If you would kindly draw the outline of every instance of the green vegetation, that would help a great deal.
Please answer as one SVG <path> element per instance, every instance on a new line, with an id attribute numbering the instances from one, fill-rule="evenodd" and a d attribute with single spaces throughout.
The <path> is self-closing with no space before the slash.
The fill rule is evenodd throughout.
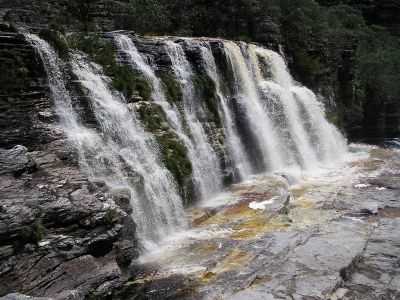
<path id="1" fill-rule="evenodd" d="M 400 40 L 395 38 L 382 28 L 378 27 L 373 27 L 360 44 L 357 51 L 357 65 L 359 66 L 357 70 L 357 76 L 360 85 L 358 91 L 361 92 L 372 90 L 376 92 L 379 96 L 392 99 L 395 98 L 400 98 L 400 87 L 399 83 L 400 77 Z"/>
<path id="2" fill-rule="evenodd" d="M 160 152 L 162 160 L 167 169 L 171 172 L 177 183 L 182 197 L 188 201 L 193 197 L 192 192 L 192 184 L 191 180 L 192 170 L 192 166 L 187 154 L 187 150 L 182 142 L 174 132 L 169 129 L 165 114 L 161 108 L 156 104 L 152 102 L 140 102 L 135 105 L 136 112 L 137 111 L 142 122 L 147 130 L 153 133 L 160 148 Z"/>
<path id="3" fill-rule="evenodd" d="M 150 100 L 151 96 L 151 88 L 149 84 L 141 74 L 132 70 L 130 67 L 118 64 L 116 58 L 114 49 L 111 41 L 96 33 L 89 34 L 73 34 L 68 37 L 68 42 L 70 47 L 87 53 L 93 60 L 95 62 L 102 66 L 106 75 L 112 78 L 112 84 L 114 88 L 123 93 L 128 98 L 132 97 L 137 91 L 144 100 Z"/>
<path id="4" fill-rule="evenodd" d="M 39 34 L 40 37 L 45 40 L 49 43 L 56 49 L 58 53 L 61 58 L 65 58 L 68 57 L 69 53 L 69 48 L 68 43 L 64 35 L 60 34 L 62 33 L 54 30 L 44 29 Z"/>
<path id="5" fill-rule="evenodd" d="M 298 80 L 327 96 L 334 96 L 336 100 L 336 123 L 343 124 L 351 135 L 360 136 L 368 133 L 352 133 L 353 112 L 368 122 L 368 114 L 373 114 L 377 107 L 384 107 L 392 104 L 398 107 L 400 74 L 398 70 L 400 62 L 399 32 L 396 26 L 398 11 L 389 12 L 385 9 L 379 18 L 380 1 L 363 2 L 354 0 L 215 0 L 162 1 L 158 0 L 130 0 L 132 22 L 128 24 L 128 28 L 143 34 L 169 34 L 195 36 L 212 36 L 258 42 L 277 49 L 279 45 L 283 45 L 291 69 Z M 211 113 L 213 113 L 212 105 L 208 105 Z M 386 26 L 380 27 L 373 24 Z M 172 99 L 177 99 L 175 94 Z"/>
<path id="6" fill-rule="evenodd" d="M 183 97 L 182 92 L 180 85 L 172 74 L 165 72 L 160 72 L 162 73 L 158 74 L 164 84 L 166 93 L 167 101 L 171 103 L 175 103 L 175 104 L 182 101 Z"/>
<path id="7" fill-rule="evenodd" d="M 112 227 L 114 224 L 118 222 L 119 216 L 118 212 L 114 209 L 110 209 L 109 211 L 108 209 L 104 216 L 104 223 L 108 226 Z"/>
<path id="8" fill-rule="evenodd" d="M 42 223 L 42 219 L 38 219 L 33 222 L 33 223 L 22 228 L 21 229 L 19 233 L 20 238 L 19 240 L 19 244 L 15 246 L 22 246 L 28 243 L 32 243 L 36 244 L 40 242 L 44 237 L 45 232 L 45 228 Z"/>
<path id="9" fill-rule="evenodd" d="M 201 95 L 201 99 L 204 99 L 207 109 L 209 113 L 208 115 L 210 120 L 214 121 L 217 125 L 217 127 L 222 127 L 222 123 L 219 116 L 218 103 L 220 102 L 216 99 L 215 88 L 215 83 L 206 75 L 201 73 L 195 75 L 193 79 L 194 84 L 197 92 Z"/>
<path id="10" fill-rule="evenodd" d="M 67 2 L 66 12 L 70 15 L 79 20 L 80 29 L 86 32 L 88 32 L 91 28 L 92 30 L 92 17 L 91 12 L 94 8 L 97 1 L 98 0 L 72 0 Z"/>

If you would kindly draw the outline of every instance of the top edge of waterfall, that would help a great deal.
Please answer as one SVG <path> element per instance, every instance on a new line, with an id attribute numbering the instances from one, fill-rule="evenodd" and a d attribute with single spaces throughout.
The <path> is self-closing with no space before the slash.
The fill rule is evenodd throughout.
<path id="1" fill-rule="evenodd" d="M 279 53 L 269 48 L 267 48 L 261 44 L 254 42 L 248 42 L 243 40 L 229 39 L 218 37 L 197 36 L 193 37 L 188 36 L 166 35 L 144 35 L 138 34 L 132 31 L 120 30 L 112 31 L 102 33 L 105 35 L 126 35 L 141 39 L 151 39 L 158 40 L 162 41 L 170 39 L 177 41 L 181 40 L 196 41 L 203 41 L 224 42 L 243 43 L 247 45 L 254 45 L 261 48 L 272 51 L 280 55 Z"/>

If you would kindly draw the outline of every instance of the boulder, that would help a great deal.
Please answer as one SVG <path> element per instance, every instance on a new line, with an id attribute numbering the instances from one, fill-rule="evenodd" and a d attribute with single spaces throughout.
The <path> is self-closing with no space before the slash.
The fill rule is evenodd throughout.
<path id="1" fill-rule="evenodd" d="M 29 156 L 27 148 L 21 145 L 17 145 L 11 149 L 7 150 L 0 148 L 0 175 L 7 174 L 12 174 L 18 176 L 25 172 L 30 172 L 34 170 L 36 166 L 35 161 Z"/>

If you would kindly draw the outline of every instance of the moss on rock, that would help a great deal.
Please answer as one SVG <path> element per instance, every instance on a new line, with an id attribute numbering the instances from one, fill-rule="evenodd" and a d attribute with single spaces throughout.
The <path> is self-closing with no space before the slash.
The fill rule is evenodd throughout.
<path id="1" fill-rule="evenodd" d="M 58 31 L 47 29 L 43 29 L 45 30 L 40 31 L 39 36 L 43 39 L 45 40 L 53 46 L 56 50 L 61 58 L 67 58 L 69 54 L 69 48 L 68 43 L 64 35 L 62 34 Z"/>
<path id="2" fill-rule="evenodd" d="M 163 109 L 153 102 L 148 102 L 142 101 L 134 104 L 134 109 L 138 114 L 146 129 L 152 133 L 155 137 L 160 149 L 161 158 L 166 168 L 170 171 L 178 186 L 180 193 L 186 204 L 190 203 L 194 196 L 194 189 L 192 179 L 192 165 L 187 155 L 187 150 L 186 148 L 175 132 L 170 129 Z"/>
<path id="3" fill-rule="evenodd" d="M 88 54 L 94 62 L 102 66 L 105 73 L 108 76 L 112 79 L 112 84 L 114 88 L 124 94 L 125 97 L 130 98 L 137 92 L 143 100 L 151 100 L 151 86 L 141 74 L 131 69 L 130 67 L 118 64 L 116 57 L 115 50 L 111 41 L 103 37 L 101 34 L 92 33 L 90 34 L 73 34 L 68 37 L 69 47 L 82 51 Z"/>
<path id="4" fill-rule="evenodd" d="M 181 87 L 180 85 L 173 75 L 167 72 L 160 72 L 162 73 L 158 74 L 164 84 L 166 93 L 167 101 L 171 103 L 177 103 L 182 101 L 183 97 Z"/>
<path id="5" fill-rule="evenodd" d="M 205 107 L 204 107 L 209 113 L 206 115 L 210 118 L 206 121 L 214 121 L 217 127 L 222 127 L 221 118 L 220 120 L 218 104 L 219 102 L 217 98 L 215 84 L 212 79 L 207 76 L 207 75 L 202 73 L 198 73 L 193 76 L 193 80 L 196 91 L 198 93 L 198 97 L 204 101 Z"/>

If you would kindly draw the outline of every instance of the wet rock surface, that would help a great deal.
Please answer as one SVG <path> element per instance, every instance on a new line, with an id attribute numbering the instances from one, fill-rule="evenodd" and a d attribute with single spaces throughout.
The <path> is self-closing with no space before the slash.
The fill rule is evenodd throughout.
<path id="1" fill-rule="evenodd" d="M 333 170 L 312 178 L 306 176 L 291 186 L 284 177 L 277 175 L 258 178 L 253 181 L 234 186 L 230 192 L 222 197 L 205 203 L 192 210 L 193 230 L 185 235 L 174 238 L 162 249 L 146 255 L 139 260 L 145 271 L 137 276 L 133 284 L 144 291 L 143 299 L 156 299 L 162 295 L 167 299 L 349 299 L 398 299 L 400 290 L 398 284 L 399 275 L 400 239 L 398 233 L 400 222 L 399 190 L 396 186 L 400 180 L 399 173 L 399 152 L 374 148 L 368 150 L 370 156 L 357 158 L 341 171 Z M 185 293 L 168 298 L 167 294 L 157 294 L 157 287 L 169 281 L 176 286 L 177 274 L 184 276 L 180 281 L 179 290 Z"/>
<path id="2" fill-rule="evenodd" d="M 79 170 L 79 166 L 67 165 L 56 154 L 64 144 L 54 143 L 49 145 L 47 151 L 37 151 L 29 153 L 31 161 L 35 162 L 36 169 L 32 171 L 28 170 L 17 177 L 11 172 L 0 174 L 0 193 L 1 197 L 0 216 L 0 295 L 16 291 L 35 296 L 57 296 L 61 299 L 68 299 L 67 294 L 75 294 L 86 295 L 103 285 L 118 286 L 124 280 L 120 265 L 125 266 L 138 256 L 135 235 L 135 225 L 130 216 L 115 203 L 111 194 L 101 190 L 91 188 L 92 183 Z M 16 164 L 18 171 L 25 170 L 20 168 L 20 157 L 14 155 L 16 151 L 8 151 L 8 162 Z"/>

